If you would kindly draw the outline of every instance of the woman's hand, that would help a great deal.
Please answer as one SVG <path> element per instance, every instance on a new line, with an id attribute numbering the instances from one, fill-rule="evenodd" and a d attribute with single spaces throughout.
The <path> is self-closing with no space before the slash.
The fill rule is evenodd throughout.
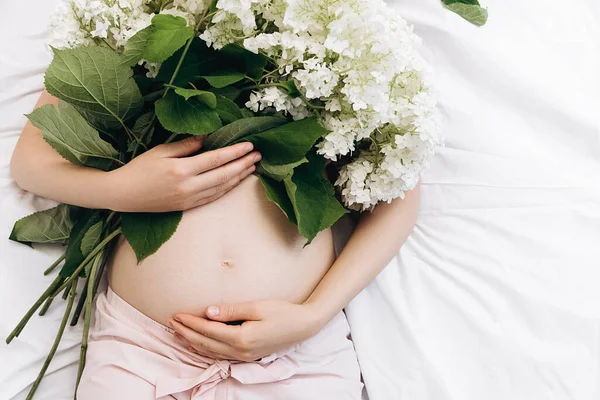
<path id="1" fill-rule="evenodd" d="M 253 361 L 287 348 L 303 341 L 317 334 L 326 323 L 310 305 L 300 305 L 283 301 L 257 301 L 247 303 L 222 305 L 209 307 L 206 312 L 207 318 L 200 317 L 187 314 L 177 314 L 169 322 L 176 332 L 176 337 L 192 350 L 202 355 L 212 358 L 245 361 Z M 245 321 L 240 325 L 228 325 L 223 322 Z"/>
<path id="2" fill-rule="evenodd" d="M 122 212 L 163 212 L 189 209 L 209 203 L 217 199 L 233 188 L 255 170 L 255 163 L 260 160 L 260 153 L 252 152 L 253 145 L 247 142 L 191 156 L 189 156 L 201 149 L 204 136 L 192 137 L 176 142 L 157 146 L 137 157 L 122 167 L 109 172 L 111 184 L 115 191 L 110 209 Z"/>

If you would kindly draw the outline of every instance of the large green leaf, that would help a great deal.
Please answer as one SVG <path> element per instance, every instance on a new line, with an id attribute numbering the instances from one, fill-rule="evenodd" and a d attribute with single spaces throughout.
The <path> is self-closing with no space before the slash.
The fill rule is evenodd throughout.
<path id="1" fill-rule="evenodd" d="M 27 116 L 33 125 L 41 129 L 43 139 L 47 142 L 64 158 L 77 165 L 85 165 L 105 170 L 111 169 L 112 159 L 117 158 L 119 154 L 110 144 L 100 138 L 99 133 L 70 105 L 64 102 L 60 102 L 58 107 L 48 104 L 37 109 Z"/>
<path id="2" fill-rule="evenodd" d="M 262 160 L 258 165 L 257 170 L 259 174 L 266 176 L 277 181 L 281 181 L 292 174 L 294 169 L 299 166 L 308 162 L 308 159 L 304 157 L 300 160 L 296 162 L 288 164 L 279 165 L 275 165 L 271 164 L 265 160 Z"/>
<path id="3" fill-rule="evenodd" d="M 267 199 L 275 203 L 287 217 L 290 223 L 297 225 L 296 215 L 290 199 L 286 191 L 286 188 L 283 182 L 279 182 L 263 175 L 259 175 L 260 180 L 265 189 Z"/>
<path id="4" fill-rule="evenodd" d="M 244 73 L 255 80 L 259 79 L 263 76 L 264 70 L 268 60 L 264 55 L 251 52 L 244 48 L 236 44 L 229 44 L 221 49 L 219 53 L 224 64 L 232 67 Z"/>
<path id="5" fill-rule="evenodd" d="M 121 216 L 121 228 L 124 235 L 133 249 L 136 255 L 138 263 L 148 256 L 155 253 L 174 233 L 182 218 L 182 212 L 169 212 L 167 213 L 123 213 Z"/>
<path id="6" fill-rule="evenodd" d="M 318 122 L 315 118 L 305 118 L 305 119 L 288 123 L 253 135 L 246 138 L 250 142 L 254 143 L 256 148 L 267 162 L 277 165 L 295 163 L 304 158 L 315 142 L 327 132 Z"/>
<path id="7" fill-rule="evenodd" d="M 91 226 L 89 228 L 85 233 L 83 237 L 81 242 L 81 246 L 80 251 L 81 249 L 82 254 L 88 254 L 99 244 L 101 236 L 103 225 L 103 221 L 99 221 Z"/>
<path id="8" fill-rule="evenodd" d="M 146 47 L 146 43 L 152 32 L 153 27 L 149 26 L 139 31 L 128 40 L 125 46 L 122 58 L 122 63 L 128 66 L 135 66 L 138 62 L 144 58 L 144 51 Z"/>
<path id="9" fill-rule="evenodd" d="M 224 88 L 235 83 L 239 82 L 245 78 L 245 73 L 236 71 L 231 69 L 226 69 L 224 70 L 216 71 L 209 75 L 202 75 L 201 77 L 205 79 L 212 87 L 217 88 Z"/>
<path id="10" fill-rule="evenodd" d="M 178 50 L 193 36 L 194 32 L 193 28 L 188 26 L 184 18 L 167 14 L 160 14 L 153 17 L 150 31 L 147 37 L 146 45 L 143 51 L 143 58 L 151 62 L 161 63 L 171 56 Z"/>
<path id="11" fill-rule="evenodd" d="M 196 98 L 191 98 L 187 100 L 173 92 L 169 92 L 165 97 L 155 103 L 155 107 L 156 115 L 163 126 L 168 130 L 176 133 L 183 134 L 204 135 L 219 129 L 222 125 L 218 115 L 216 111 L 211 109 Z"/>
<path id="12" fill-rule="evenodd" d="M 65 243 L 69 238 L 73 224 L 69 212 L 69 206 L 65 204 L 61 204 L 56 207 L 34 213 L 18 220 L 14 225 L 11 233 L 9 239 L 15 241 L 31 246 L 32 243 Z"/>
<path id="13" fill-rule="evenodd" d="M 293 175 L 286 177 L 283 181 L 288 195 L 293 206 L 300 234 L 306 238 L 308 245 L 320 231 L 328 228 L 348 212 L 336 198 L 334 187 L 323 175 L 325 161 L 322 157 L 315 155 L 308 155 L 309 163 L 301 165 L 295 169 Z"/>
<path id="14" fill-rule="evenodd" d="M 100 213 L 98 210 L 84 209 L 73 226 L 69 241 L 65 255 L 65 263 L 59 273 L 60 276 L 65 277 L 71 276 L 89 253 L 82 253 L 82 241 L 88 230 L 101 221 Z"/>
<path id="15" fill-rule="evenodd" d="M 111 121 L 124 121 L 133 115 L 139 110 L 143 103 L 140 92 L 132 75 L 132 69 L 121 63 L 121 57 L 113 51 L 103 47 L 93 46 L 62 50 L 53 49 L 54 57 L 45 74 L 45 86 L 49 93 L 61 99 L 99 119 Z"/>
<path id="16" fill-rule="evenodd" d="M 177 86 L 184 87 L 196 77 L 205 74 L 209 74 L 219 68 L 216 62 L 218 58 L 217 52 L 211 48 L 207 47 L 206 42 L 196 37 L 193 41 L 182 63 L 175 79 L 172 83 Z M 182 48 L 162 64 L 158 75 L 156 79 L 163 82 L 170 82 L 176 68 L 183 52 Z"/>
<path id="17" fill-rule="evenodd" d="M 223 123 L 224 124 L 228 124 L 240 119 L 244 118 L 241 109 L 237 105 L 237 104 L 225 96 L 217 95 L 216 98 L 217 102 L 216 106 L 216 110 Z"/>
<path id="18" fill-rule="evenodd" d="M 255 117 L 240 119 L 226 125 L 207 136 L 203 144 L 203 148 L 207 150 L 213 150 L 219 148 L 221 148 L 234 143 L 240 141 L 247 136 L 255 134 L 286 123 L 288 121 L 284 118 L 264 116 L 265 117 Z"/>
<path id="19" fill-rule="evenodd" d="M 200 101 L 205 104 L 210 108 L 213 109 L 217 107 L 217 98 L 215 94 L 209 91 L 176 87 L 174 89 L 175 93 L 183 97 L 187 100 L 192 97 L 196 98 Z"/>
<path id="20" fill-rule="evenodd" d="M 478 0 L 442 0 L 443 4 L 449 9 L 462 17 L 473 24 L 479 26 L 483 26 L 487 21 L 488 17 L 488 13 L 487 9 L 481 7 Z"/>

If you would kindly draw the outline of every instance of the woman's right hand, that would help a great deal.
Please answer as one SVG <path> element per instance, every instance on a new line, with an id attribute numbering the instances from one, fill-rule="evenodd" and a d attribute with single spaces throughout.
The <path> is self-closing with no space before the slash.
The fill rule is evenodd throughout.
<path id="1" fill-rule="evenodd" d="M 111 181 L 110 187 L 115 188 L 111 209 L 121 212 L 164 212 L 189 209 L 212 202 L 227 193 L 255 170 L 255 164 L 262 158 L 258 152 L 253 152 L 253 145 L 248 142 L 241 143 L 196 155 L 190 156 L 201 149 L 204 136 L 187 138 L 180 141 L 157 146 L 140 155 L 125 165 L 108 173 Z"/>

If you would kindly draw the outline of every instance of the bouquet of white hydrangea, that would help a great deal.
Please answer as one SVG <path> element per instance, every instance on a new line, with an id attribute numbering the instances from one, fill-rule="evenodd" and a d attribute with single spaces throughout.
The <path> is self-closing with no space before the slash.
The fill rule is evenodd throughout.
<path id="1" fill-rule="evenodd" d="M 313 115 L 329 133 L 315 145 L 319 154 L 335 162 L 340 174 L 335 183 L 346 206 L 363 210 L 371 208 L 381 201 L 390 202 L 415 186 L 435 150 L 441 143 L 435 100 L 424 60 L 418 52 L 419 39 L 413 33 L 411 27 L 381 0 L 320 0 L 221 0 L 215 3 L 205 26 L 199 32 L 199 38 L 217 51 L 234 43 L 256 54 L 264 55 L 269 60 L 268 73 L 261 77 L 244 105 L 256 113 L 271 109 L 289 115 L 296 121 Z M 55 15 L 53 23 L 54 48 L 72 48 L 103 41 L 118 51 L 122 51 L 131 37 L 151 24 L 154 12 L 183 17 L 188 26 L 193 26 L 209 6 L 202 1 L 176 0 L 161 5 L 141 0 L 100 1 L 72 0 Z M 148 77 L 156 77 L 160 68 L 160 63 L 144 61 Z"/>
<path id="2" fill-rule="evenodd" d="M 190 135 L 207 135 L 203 150 L 210 150 L 250 140 L 263 156 L 257 170 L 268 199 L 276 203 L 309 243 L 318 232 L 329 227 L 351 209 L 365 211 L 382 201 L 389 202 L 414 188 L 441 141 L 436 103 L 426 64 L 418 51 L 419 40 L 405 20 L 379 0 L 65 0 L 51 20 L 54 58 L 45 75 L 46 90 L 60 100 L 59 106 L 44 105 L 27 116 L 42 131 L 43 138 L 63 157 L 73 163 L 109 171 L 127 163 L 151 147 Z M 51 351 L 29 396 L 33 395 L 48 367 L 73 309 L 71 324 L 75 325 L 83 311 L 85 318 L 79 376 L 83 368 L 92 305 L 113 239 L 123 233 L 140 260 L 155 252 L 175 232 L 182 213 L 119 213 L 108 210 L 84 209 L 63 204 L 16 221 L 10 239 L 23 243 L 66 243 L 65 252 L 46 272 L 63 264 L 57 277 L 26 314 L 6 341 L 13 340 L 40 306 L 42 315 L 61 291 L 68 300 L 64 318 Z M 86 279 L 86 289 L 74 305 L 77 280 Z M 476 1 L 444 0 L 469 7 Z"/>

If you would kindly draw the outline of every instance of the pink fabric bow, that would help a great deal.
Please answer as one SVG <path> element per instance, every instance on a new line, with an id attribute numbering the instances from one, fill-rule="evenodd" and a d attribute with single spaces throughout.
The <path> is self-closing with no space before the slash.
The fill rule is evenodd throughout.
<path id="1" fill-rule="evenodd" d="M 243 384 L 254 384 L 275 382 L 287 379 L 294 375 L 296 369 L 294 365 L 284 358 L 279 358 L 267 364 L 262 364 L 258 362 L 242 362 L 238 363 L 225 360 L 216 360 L 205 369 L 197 376 L 189 378 L 181 378 L 165 377 L 158 380 L 156 384 L 156 394 L 157 398 L 169 395 L 173 395 L 192 390 L 191 400 L 200 400 L 202 395 L 217 385 L 224 380 L 232 378 Z"/>

